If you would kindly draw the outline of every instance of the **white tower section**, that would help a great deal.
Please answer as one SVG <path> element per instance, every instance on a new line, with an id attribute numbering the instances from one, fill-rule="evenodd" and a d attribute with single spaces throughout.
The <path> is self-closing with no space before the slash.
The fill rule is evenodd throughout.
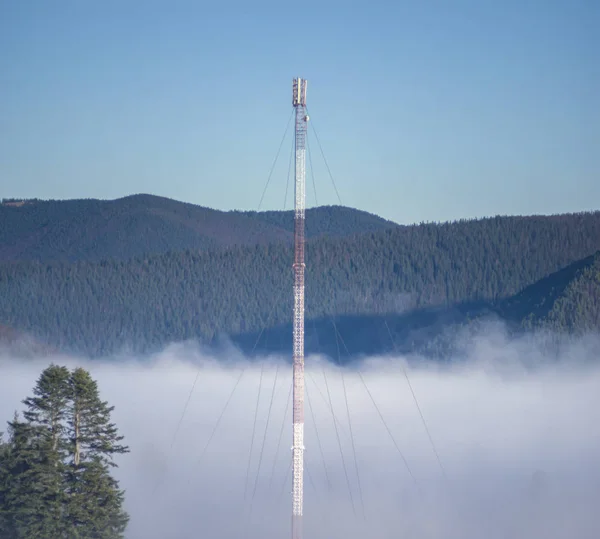
<path id="1" fill-rule="evenodd" d="M 298 78 L 293 80 L 293 105 L 295 109 L 295 195 L 294 234 L 295 244 L 293 269 L 294 273 L 293 351 L 293 445 L 292 449 L 293 467 L 292 514 L 292 539 L 302 539 L 303 489 L 304 417 L 304 284 L 305 265 L 304 256 L 305 198 L 305 174 L 307 117 L 306 110 L 306 97 L 307 83 L 305 79 Z"/>

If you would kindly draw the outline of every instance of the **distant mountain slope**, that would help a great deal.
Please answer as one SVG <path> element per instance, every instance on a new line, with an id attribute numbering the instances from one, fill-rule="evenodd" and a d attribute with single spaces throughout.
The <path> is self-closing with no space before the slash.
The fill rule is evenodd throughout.
<path id="1" fill-rule="evenodd" d="M 536 325 L 550 329 L 572 333 L 580 333 L 600 330 L 600 251 L 593 256 L 589 257 L 580 262 L 569 267 L 572 272 L 571 278 L 559 281 L 555 287 L 560 293 L 551 295 L 545 309 L 541 311 L 537 309 L 524 317 L 524 326 Z M 556 274 L 557 281 L 564 276 Z"/>
<path id="2" fill-rule="evenodd" d="M 313 238 L 322 236 L 341 237 L 363 233 L 379 231 L 383 229 L 399 227 L 400 225 L 364 211 L 341 206 L 323 206 L 316 208 L 310 208 L 306 210 L 306 238 Z M 244 215 L 253 218 L 293 233 L 294 229 L 294 211 L 240 212 Z"/>
<path id="3" fill-rule="evenodd" d="M 292 238 L 292 228 L 287 221 L 292 218 L 291 212 L 224 212 L 150 195 L 135 195 L 111 201 L 94 200 L 34 201 L 22 203 L 9 202 L 0 205 L 0 259 L 6 261 L 13 260 L 64 261 L 118 259 L 123 260 L 137 256 L 189 249 L 204 250 L 243 245 L 289 242 Z M 322 235 L 343 236 L 396 225 L 367 213 L 341 207 L 325 207 L 309 210 L 312 222 L 308 227 L 309 237 Z"/>
<path id="4" fill-rule="evenodd" d="M 600 256 L 596 255 L 593 264 L 583 270 L 579 276 L 567 287 L 564 294 L 558 299 L 546 318 L 546 326 L 553 329 L 559 329 L 575 333 L 580 333 L 600 330 Z"/>
<path id="5" fill-rule="evenodd" d="M 6 326 L 0 325 L 0 360 L 4 356 L 13 358 L 18 357 L 37 357 L 57 351 L 28 335 L 20 332 Z"/>
<path id="6" fill-rule="evenodd" d="M 514 335 L 532 329 L 545 329 L 553 332 L 548 336 L 539 335 L 545 346 L 554 342 L 559 343 L 564 335 L 572 336 L 588 332 L 600 332 L 600 250 L 593 255 L 577 261 L 527 287 L 520 292 L 499 302 L 485 301 L 458 304 L 448 307 L 414 309 L 407 312 L 369 315 L 347 315 L 308 320 L 306 324 L 306 353 L 322 353 L 336 358 L 340 346 L 340 361 L 345 362 L 348 358 L 347 348 L 352 357 L 390 352 L 396 349 L 403 353 L 417 352 L 424 355 L 443 356 L 450 352 L 458 358 L 470 335 L 477 335 L 483 323 L 491 321 L 505 322 L 510 333 Z M 288 324 L 269 328 L 261 334 L 257 332 L 238 335 L 234 337 L 236 343 L 249 353 L 258 341 L 258 351 L 284 352 L 292 346 L 292 325 Z M 336 343 L 334 323 L 341 340 Z"/>
<path id="7" fill-rule="evenodd" d="M 556 329 L 572 330 L 576 328 L 583 328 L 590 324 L 595 329 L 600 329 L 600 251 L 593 255 L 577 261 L 537 282 L 499 304 L 497 311 L 503 318 L 513 321 L 526 328 L 549 324 Z"/>
<path id="8" fill-rule="evenodd" d="M 520 335 L 531 330 L 544 330 L 536 333 L 537 346 L 544 347 L 547 353 L 557 353 L 569 339 L 588 332 L 599 334 L 600 330 L 600 250 L 594 254 L 574 262 L 527 287 L 515 295 L 499 301 L 465 306 L 461 309 L 443 313 L 449 323 L 440 325 L 429 324 L 419 331 L 428 333 L 428 338 L 418 342 L 419 350 L 437 356 L 448 354 L 459 355 L 470 336 L 477 335 L 483 323 L 496 320 L 504 322 L 510 335 Z M 462 337 L 457 341 L 457 334 Z"/>
<path id="9" fill-rule="evenodd" d="M 124 259 L 149 253 L 160 253 L 188 248 L 203 250 L 227 245 L 289 240 L 289 233 L 256 220 L 252 220 L 240 214 L 236 215 L 149 195 L 136 195 L 112 201 L 88 200 L 40 201 L 19 206 L 0 206 L 0 257 L 4 260 L 38 260 L 42 261 L 59 260 L 88 260 L 95 261 L 110 258 Z"/>
<path id="10" fill-rule="evenodd" d="M 290 245 L 275 244 L 233 247 L 225 250 L 175 252 L 123 261 L 56 263 L 23 262 L 0 264 L 0 322 L 30 333 L 61 348 L 92 354 L 105 354 L 124 346 L 141 349 L 189 338 L 209 339 L 216 333 L 249 334 L 288 323 L 291 319 L 292 254 Z M 317 237 L 307 243 L 306 301 L 308 318 L 347 317 L 357 320 L 365 316 L 398 315 L 398 325 L 407 339 L 424 332 L 449 309 L 454 313 L 443 324 L 451 322 L 474 309 L 462 305 L 496 304 L 537 281 L 600 249 L 600 212 L 546 217 L 504 217 L 440 224 L 427 224 L 394 228 L 342 238 Z M 409 313 L 421 313 L 421 319 L 407 318 Z"/>

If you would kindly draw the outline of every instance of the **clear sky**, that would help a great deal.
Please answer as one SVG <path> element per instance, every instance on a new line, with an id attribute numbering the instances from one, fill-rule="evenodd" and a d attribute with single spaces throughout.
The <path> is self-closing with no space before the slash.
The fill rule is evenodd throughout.
<path id="1" fill-rule="evenodd" d="M 466 0 L 363 2 L 227 2 L 128 0 L 0 0 L 0 197 L 75 198 L 116 198 L 141 191 L 221 209 L 256 209 L 291 112 L 291 78 L 299 76 L 309 79 L 308 108 L 343 203 L 404 223 L 501 214 L 552 213 L 600 209 L 600 0 Z M 283 209 L 292 137 L 290 128 L 261 208 Z M 313 133 L 309 133 L 318 204 L 338 203 Z M 316 203 L 309 173 L 308 205 Z"/>

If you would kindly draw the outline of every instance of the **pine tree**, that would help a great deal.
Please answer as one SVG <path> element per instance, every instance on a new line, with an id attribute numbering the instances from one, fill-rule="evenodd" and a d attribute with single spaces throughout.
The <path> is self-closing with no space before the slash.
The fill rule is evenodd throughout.
<path id="1" fill-rule="evenodd" d="M 52 364 L 41 373 L 33 392 L 35 397 L 28 397 L 22 401 L 27 407 L 23 415 L 28 422 L 36 426 L 45 428 L 44 434 L 52 451 L 59 452 L 65 448 L 60 444 L 63 438 L 65 417 L 69 386 L 68 382 L 70 374 L 68 368 Z"/>
<path id="2" fill-rule="evenodd" d="M 69 495 L 68 520 L 72 527 L 71 536 L 80 538 L 115 539 L 123 537 L 129 517 L 122 507 L 125 494 L 119 488 L 118 482 L 110 475 L 110 468 L 116 466 L 112 459 L 113 455 L 129 452 L 128 447 L 120 444 L 123 437 L 119 435 L 115 424 L 110 422 L 110 415 L 114 408 L 100 398 L 97 384 L 83 368 L 76 368 L 69 378 L 69 389 L 70 401 L 67 416 L 69 444 L 69 470 L 67 476 L 67 490 Z"/>
<path id="3" fill-rule="evenodd" d="M 8 505 L 15 532 L 15 537 L 25 537 L 33 539 L 52 537 L 62 537 L 65 498 L 64 491 L 64 460 L 66 456 L 66 447 L 64 433 L 64 423 L 67 401 L 69 370 L 65 367 L 50 365 L 41 375 L 33 391 L 34 396 L 26 398 L 23 402 L 26 406 L 23 423 L 17 418 L 9 424 L 11 433 L 11 453 L 9 477 L 10 484 Z"/>
<path id="4" fill-rule="evenodd" d="M 2 489 L 3 537 L 8 539 L 60 537 L 60 498 L 61 494 L 60 477 L 56 474 L 53 464 L 48 457 L 48 451 L 42 445 L 39 428 L 20 420 L 16 415 L 14 420 L 9 423 L 9 442 L 3 456 Z"/>
<path id="5" fill-rule="evenodd" d="M 26 406 L 23 421 L 16 417 L 9 425 L 9 443 L 3 444 L 0 436 L 0 539 L 122 539 L 129 517 L 123 509 L 124 493 L 109 472 L 116 465 L 111 458 L 116 454 L 129 452 L 128 448 L 120 443 L 122 439 L 110 418 L 113 408 L 100 399 L 97 384 L 85 370 L 77 368 L 71 374 L 67 368 L 51 365 L 42 373 L 34 389 L 34 396 L 22 401 Z"/>
<path id="6" fill-rule="evenodd" d="M 33 507 L 37 497 L 27 490 L 27 482 L 36 463 L 36 458 L 30 444 L 30 434 L 25 423 L 21 422 L 16 413 L 13 421 L 8 423 L 9 440 L 3 451 L 2 467 L 0 472 L 2 484 L 2 538 L 15 539 L 27 536 L 27 527 L 28 517 L 34 513 Z"/>
<path id="7" fill-rule="evenodd" d="M 8 470 L 9 468 L 9 452 L 10 448 L 9 444 L 4 441 L 4 433 L 0 432 L 0 537 L 12 537 L 13 535 L 12 530 L 10 530 L 10 520 L 7 509 Z"/>

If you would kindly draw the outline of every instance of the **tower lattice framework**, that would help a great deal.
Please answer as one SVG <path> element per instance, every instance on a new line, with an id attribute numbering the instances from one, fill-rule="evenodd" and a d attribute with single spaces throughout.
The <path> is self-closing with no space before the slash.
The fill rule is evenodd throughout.
<path id="1" fill-rule="evenodd" d="M 306 138 L 308 117 L 306 111 L 306 100 L 307 80 L 296 77 L 293 81 L 293 105 L 295 109 L 295 193 L 294 216 L 294 261 L 293 265 L 294 277 L 293 347 L 293 445 L 292 449 L 293 469 L 292 506 L 292 539 L 302 539 L 303 492 L 304 452 L 304 303 L 305 281 L 305 182 Z"/>

